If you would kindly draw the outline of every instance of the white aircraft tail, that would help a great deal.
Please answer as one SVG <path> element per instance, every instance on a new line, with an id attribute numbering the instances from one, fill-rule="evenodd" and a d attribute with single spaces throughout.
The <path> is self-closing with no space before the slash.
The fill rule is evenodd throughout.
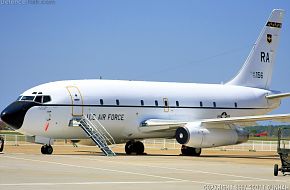
<path id="1" fill-rule="evenodd" d="M 267 22 L 259 36 L 250 53 L 243 66 L 239 72 L 232 80 L 227 83 L 229 85 L 235 85 L 266 89 L 269 89 L 272 77 L 272 71 L 275 61 L 276 51 L 280 35 L 280 31 L 282 27 L 282 21 L 284 13 L 284 10 L 278 9 L 274 9 L 271 14 Z"/>

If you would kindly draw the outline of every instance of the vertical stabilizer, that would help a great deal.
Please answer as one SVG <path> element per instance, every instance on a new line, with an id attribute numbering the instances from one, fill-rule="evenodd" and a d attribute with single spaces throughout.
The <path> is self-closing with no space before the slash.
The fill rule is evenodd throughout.
<path id="1" fill-rule="evenodd" d="M 252 49 L 250 53 L 243 66 L 239 72 L 232 80 L 227 83 L 229 85 L 235 85 L 266 89 L 269 89 L 270 84 L 272 76 L 272 72 L 275 61 L 276 52 L 280 35 L 280 31 L 282 27 L 282 21 L 284 13 L 284 10 L 280 9 L 274 9 L 271 14 L 264 27 Z"/>

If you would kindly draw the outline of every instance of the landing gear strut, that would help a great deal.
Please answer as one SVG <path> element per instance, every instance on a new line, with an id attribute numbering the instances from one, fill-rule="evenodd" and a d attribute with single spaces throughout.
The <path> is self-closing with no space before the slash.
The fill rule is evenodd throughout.
<path id="1" fill-rule="evenodd" d="M 41 153 L 44 154 L 52 154 L 53 150 L 53 147 L 50 145 L 43 145 L 41 148 Z"/>
<path id="2" fill-rule="evenodd" d="M 201 148 L 196 148 L 190 147 L 183 145 L 182 144 L 181 151 L 182 155 L 189 156 L 200 156 L 201 152 Z"/>
<path id="3" fill-rule="evenodd" d="M 133 153 L 137 153 L 135 154 L 140 155 L 144 154 L 144 144 L 140 141 L 128 141 L 125 146 L 125 151 L 127 155 L 129 155 Z"/>
<path id="4" fill-rule="evenodd" d="M 4 140 L 1 136 L 0 138 L 0 152 L 2 152 L 4 148 Z"/>

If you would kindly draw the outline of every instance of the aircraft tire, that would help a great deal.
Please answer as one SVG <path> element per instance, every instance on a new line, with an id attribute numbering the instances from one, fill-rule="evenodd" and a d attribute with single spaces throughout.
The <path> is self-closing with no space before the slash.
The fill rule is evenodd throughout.
<path id="1" fill-rule="evenodd" d="M 195 150 L 194 151 L 194 155 L 192 156 L 200 156 L 202 149 L 200 148 L 194 148 Z"/>
<path id="2" fill-rule="evenodd" d="M 4 148 L 4 140 L 1 136 L 0 138 L 1 143 L 0 152 L 2 152 Z"/>
<path id="3" fill-rule="evenodd" d="M 44 154 L 52 154 L 53 150 L 53 147 L 50 145 L 43 145 L 41 148 L 41 153 Z"/>
<path id="4" fill-rule="evenodd" d="M 135 151 L 137 155 L 141 155 L 144 154 L 144 149 L 145 151 L 144 144 L 140 141 L 136 141 L 134 144 L 134 153 Z"/>
<path id="5" fill-rule="evenodd" d="M 275 164 L 274 167 L 274 176 L 278 176 L 278 172 L 279 168 L 278 170 L 278 164 Z"/>
<path id="6" fill-rule="evenodd" d="M 51 145 L 47 145 L 46 148 L 46 153 L 50 155 L 51 154 L 53 153 L 53 147 Z"/>
<path id="7" fill-rule="evenodd" d="M 43 145 L 41 148 L 41 153 L 43 154 L 47 154 L 46 151 L 46 145 Z"/>
<path id="8" fill-rule="evenodd" d="M 133 151 L 133 147 L 134 143 L 132 141 L 128 141 L 125 146 L 125 151 L 127 155 L 130 155 Z"/>
<path id="9" fill-rule="evenodd" d="M 201 152 L 201 148 L 196 148 L 190 147 L 183 145 L 182 144 L 181 151 L 182 155 L 189 156 L 200 156 Z"/>
<path id="10" fill-rule="evenodd" d="M 189 153 L 188 147 L 184 145 L 182 145 L 181 150 L 181 154 L 184 155 L 188 155 Z"/>

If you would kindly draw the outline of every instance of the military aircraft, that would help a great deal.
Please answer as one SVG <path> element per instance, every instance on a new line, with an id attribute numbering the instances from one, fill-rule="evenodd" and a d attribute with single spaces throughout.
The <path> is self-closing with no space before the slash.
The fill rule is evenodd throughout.
<path id="1" fill-rule="evenodd" d="M 34 87 L 22 93 L 17 100 L 6 107 L 1 114 L 1 119 L 12 128 L 31 137 L 33 142 L 43 144 L 41 150 L 42 154 L 51 154 L 53 150 L 52 145 L 54 139 L 82 139 L 91 138 L 101 149 L 107 155 L 115 155 L 108 144 L 122 143 L 126 142 L 125 149 L 126 154 L 136 153 L 140 154 L 144 153 L 144 144 L 139 140 L 151 138 L 175 138 L 182 146 L 181 152 L 186 155 L 200 156 L 202 148 L 237 144 L 247 141 L 249 136 L 244 127 L 256 125 L 257 121 L 273 120 L 278 121 L 289 121 L 290 114 L 264 115 L 280 106 L 281 99 L 289 97 L 290 93 L 283 93 L 270 89 L 272 74 L 280 33 L 284 11 L 280 9 L 275 9 L 271 13 L 243 66 L 234 78 L 225 84 L 209 84 L 135 81 L 113 80 L 75 80 L 51 82 Z"/>

